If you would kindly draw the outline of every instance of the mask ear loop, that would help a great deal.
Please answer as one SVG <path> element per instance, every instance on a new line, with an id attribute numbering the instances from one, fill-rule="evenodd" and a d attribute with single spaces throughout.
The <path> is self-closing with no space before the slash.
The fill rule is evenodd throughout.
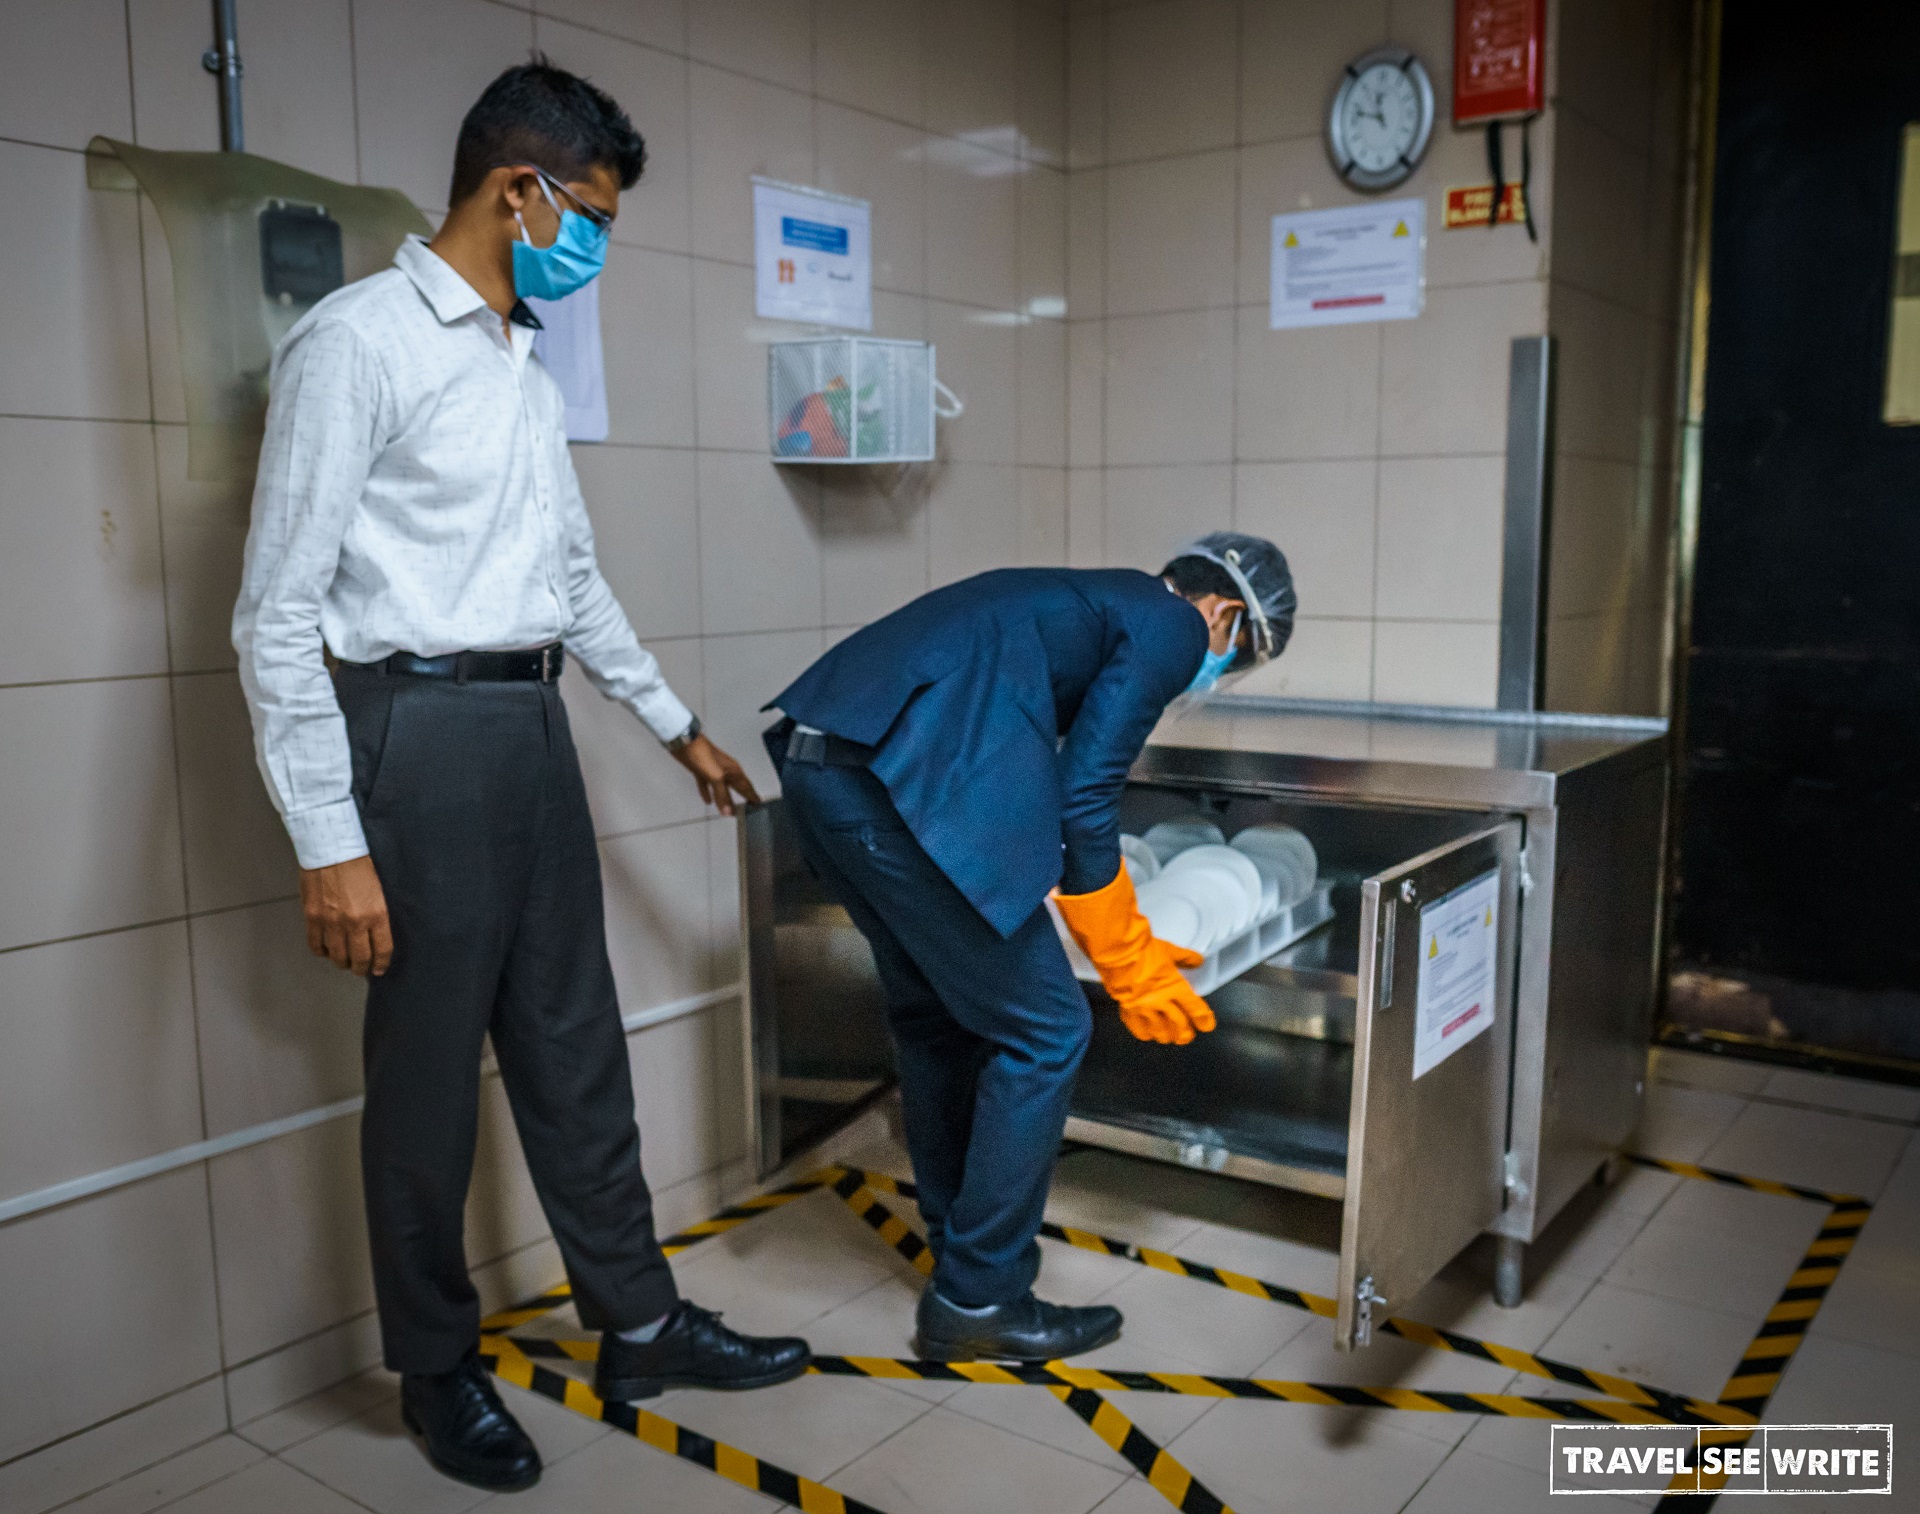
<path id="1" fill-rule="evenodd" d="M 1272 640 L 1270 626 L 1249 581 L 1240 566 L 1238 549 L 1230 549 L 1222 556 L 1213 557 L 1228 573 L 1240 590 L 1251 627 L 1252 667 L 1270 659 Z"/>
<path id="2" fill-rule="evenodd" d="M 538 170 L 531 170 L 542 195 L 556 215 L 557 220 L 564 226 L 564 212 L 554 199 L 543 177 Z M 521 211 L 515 210 L 514 216 L 522 241 L 535 250 L 543 250 L 535 247 L 525 226 Z M 556 244 L 559 238 L 556 232 Z"/>

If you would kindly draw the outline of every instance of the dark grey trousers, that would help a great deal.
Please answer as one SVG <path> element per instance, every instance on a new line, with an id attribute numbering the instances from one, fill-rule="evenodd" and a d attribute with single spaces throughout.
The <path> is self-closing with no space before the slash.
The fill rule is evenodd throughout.
<path id="1" fill-rule="evenodd" d="M 351 742 L 355 796 L 391 916 L 396 951 L 387 975 L 370 980 L 364 1033 L 363 1179 L 386 1366 L 400 1372 L 440 1372 L 452 1368 L 476 1342 L 480 1308 L 466 1268 L 462 1226 L 475 1149 L 482 1040 L 489 1033 L 530 1171 L 588 1329 L 633 1328 L 673 1308 L 678 1293 L 654 1231 L 650 1193 L 642 1175 L 627 1052 L 605 940 L 598 851 L 564 705 L 555 686 L 528 682 L 462 684 L 342 668 L 335 679 Z"/>

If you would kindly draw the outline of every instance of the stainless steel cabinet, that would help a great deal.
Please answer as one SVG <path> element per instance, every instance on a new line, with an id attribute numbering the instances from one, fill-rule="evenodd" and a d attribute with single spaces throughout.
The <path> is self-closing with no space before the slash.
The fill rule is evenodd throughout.
<path id="1" fill-rule="evenodd" d="M 1343 1204 L 1337 1344 L 1366 1345 L 1375 1312 L 1404 1302 L 1479 1232 L 1500 1236 L 1503 1302 L 1517 1302 L 1521 1249 L 1623 1143 L 1636 1122 L 1651 1009 L 1665 784 L 1665 739 L 1657 723 L 1285 708 L 1224 699 L 1162 724 L 1135 769 L 1122 805 L 1126 830 L 1201 809 L 1230 835 L 1246 825 L 1283 820 L 1308 834 L 1334 887 L 1335 920 L 1211 996 L 1220 1028 L 1183 1049 L 1133 1041 L 1095 987 L 1095 1029 L 1066 1132 L 1073 1140 L 1321 1195 Z M 755 1144 L 763 1171 L 778 1166 L 884 1090 L 892 1078 L 881 997 L 864 942 L 799 860 L 778 802 L 756 809 L 741 826 Z M 1444 995 L 1465 991 L 1423 973 L 1439 928 L 1468 896 L 1486 910 L 1492 957 L 1484 986 L 1456 1006 L 1485 1027 L 1431 1066 Z"/>

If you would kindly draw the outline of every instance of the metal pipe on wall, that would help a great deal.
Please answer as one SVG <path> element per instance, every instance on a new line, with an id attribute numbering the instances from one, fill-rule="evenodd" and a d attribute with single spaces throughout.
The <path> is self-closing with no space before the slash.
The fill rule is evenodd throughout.
<path id="1" fill-rule="evenodd" d="M 241 89 L 242 66 L 237 41 L 237 0 L 213 0 L 215 45 L 202 55 L 203 67 L 218 78 L 222 151 L 244 151 L 244 137 Z"/>

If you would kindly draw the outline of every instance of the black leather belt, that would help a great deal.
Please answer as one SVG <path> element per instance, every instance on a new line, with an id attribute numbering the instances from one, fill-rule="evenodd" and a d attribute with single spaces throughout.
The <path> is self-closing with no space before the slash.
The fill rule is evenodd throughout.
<path id="1" fill-rule="evenodd" d="M 788 737 L 784 760 L 819 765 L 866 767 L 875 752 L 874 747 L 818 731 L 803 731 L 795 729 Z"/>
<path id="2" fill-rule="evenodd" d="M 564 648 L 557 642 L 542 647 L 508 651 L 462 651 L 429 658 L 402 651 L 374 663 L 342 663 L 344 668 L 385 675 L 429 678 L 460 682 L 522 681 L 553 682 L 559 678 L 564 665 Z"/>

